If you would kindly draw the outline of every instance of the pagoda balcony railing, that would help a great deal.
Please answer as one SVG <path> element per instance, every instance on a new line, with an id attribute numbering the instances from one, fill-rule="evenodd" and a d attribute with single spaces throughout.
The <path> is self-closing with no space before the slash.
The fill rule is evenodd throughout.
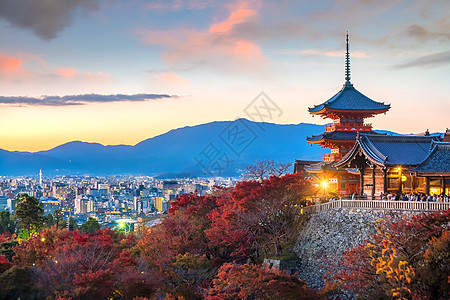
<path id="1" fill-rule="evenodd" d="M 358 123 L 335 123 L 333 124 L 327 124 L 326 127 L 326 132 L 339 131 L 371 131 L 372 129 L 372 124 L 366 123 L 368 124 Z"/>
<path id="2" fill-rule="evenodd" d="M 408 211 L 426 212 L 441 211 L 450 209 L 450 202 L 433 202 L 411 201 L 399 201 L 377 200 L 337 200 L 324 203 L 303 207 L 301 211 L 302 214 L 309 213 L 314 213 L 338 208 L 353 209 L 389 210 Z"/>
<path id="3" fill-rule="evenodd" d="M 342 159 L 342 155 L 339 153 L 333 154 L 333 153 L 331 154 L 324 154 L 323 160 L 326 162 L 332 162 L 337 161 L 341 159 Z"/>

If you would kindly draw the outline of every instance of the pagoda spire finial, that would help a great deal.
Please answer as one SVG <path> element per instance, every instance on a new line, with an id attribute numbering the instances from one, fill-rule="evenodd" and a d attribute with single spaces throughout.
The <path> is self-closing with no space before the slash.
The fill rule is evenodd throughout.
<path id="1" fill-rule="evenodd" d="M 351 85 L 350 78 L 350 62 L 349 45 L 349 37 L 348 32 L 347 30 L 346 39 L 346 56 L 345 77 L 345 81 L 346 79 L 345 85 Z"/>

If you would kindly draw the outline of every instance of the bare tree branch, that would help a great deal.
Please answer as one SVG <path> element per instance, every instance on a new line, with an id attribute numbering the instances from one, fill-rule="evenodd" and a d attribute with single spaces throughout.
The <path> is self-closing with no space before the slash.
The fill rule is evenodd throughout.
<path id="1" fill-rule="evenodd" d="M 247 164 L 242 172 L 242 177 L 246 180 L 256 180 L 260 181 L 268 178 L 272 176 L 280 177 L 288 172 L 288 169 L 291 167 L 292 163 L 286 163 L 280 162 L 273 160 L 258 160 L 251 164 Z"/>

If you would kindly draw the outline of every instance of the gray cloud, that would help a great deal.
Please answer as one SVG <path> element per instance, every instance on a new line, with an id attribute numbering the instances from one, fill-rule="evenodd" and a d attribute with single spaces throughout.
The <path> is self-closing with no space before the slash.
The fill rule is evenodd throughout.
<path id="1" fill-rule="evenodd" d="M 143 6 L 149 9 L 167 9 L 176 11 L 185 9 L 192 10 L 200 10 L 215 6 L 222 4 L 220 1 L 214 0 L 186 0 L 182 1 L 178 0 L 156 0 L 152 1 L 149 1 Z"/>
<path id="2" fill-rule="evenodd" d="M 405 63 L 394 66 L 394 68 L 401 69 L 413 67 L 427 67 L 431 68 L 434 67 L 438 67 L 450 63 L 450 51 L 443 51 L 445 52 L 441 52 L 421 57 L 418 58 Z"/>
<path id="3" fill-rule="evenodd" d="M 450 33 L 448 32 L 443 31 L 443 32 L 432 31 L 428 29 L 424 26 L 422 25 L 412 24 L 405 31 L 408 36 L 416 39 L 420 41 L 437 40 L 441 40 L 445 41 L 450 40 Z"/>
<path id="4" fill-rule="evenodd" d="M 98 5 L 101 0 L 13 0 L 0 0 L 0 18 L 5 20 L 14 26 L 26 29 L 33 31 L 36 35 L 45 40 L 50 40 L 56 38 L 57 34 L 71 24 L 74 15 L 77 11 L 90 12 L 98 9 Z"/>
<path id="5" fill-rule="evenodd" d="M 81 105 L 91 103 L 120 102 L 126 101 L 133 102 L 140 102 L 149 100 L 153 100 L 169 98 L 176 98 L 178 97 L 164 94 L 141 94 L 127 95 L 121 94 L 109 95 L 89 94 L 79 95 L 55 96 L 29 97 L 25 97 L 21 96 L 17 97 L 10 97 L 0 96 L 0 104 L 24 105 L 35 106 L 58 106 Z"/>

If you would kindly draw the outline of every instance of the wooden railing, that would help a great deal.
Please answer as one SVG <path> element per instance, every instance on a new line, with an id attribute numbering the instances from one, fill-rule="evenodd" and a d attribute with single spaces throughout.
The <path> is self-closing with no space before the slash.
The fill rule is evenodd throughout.
<path id="1" fill-rule="evenodd" d="M 332 209 L 336 208 L 361 209 L 384 210 L 402 210 L 409 211 L 428 212 L 444 210 L 450 209 L 450 202 L 430 202 L 408 201 L 398 201 L 376 200 L 338 200 L 325 203 L 318 204 L 311 206 L 307 206 L 302 208 L 302 213 L 311 213 L 323 211 Z"/>
<path id="2" fill-rule="evenodd" d="M 366 123 L 335 123 L 331 124 L 327 124 L 325 130 L 326 128 L 326 132 L 329 132 L 337 130 L 342 131 L 368 131 L 372 130 L 372 124 Z"/>

